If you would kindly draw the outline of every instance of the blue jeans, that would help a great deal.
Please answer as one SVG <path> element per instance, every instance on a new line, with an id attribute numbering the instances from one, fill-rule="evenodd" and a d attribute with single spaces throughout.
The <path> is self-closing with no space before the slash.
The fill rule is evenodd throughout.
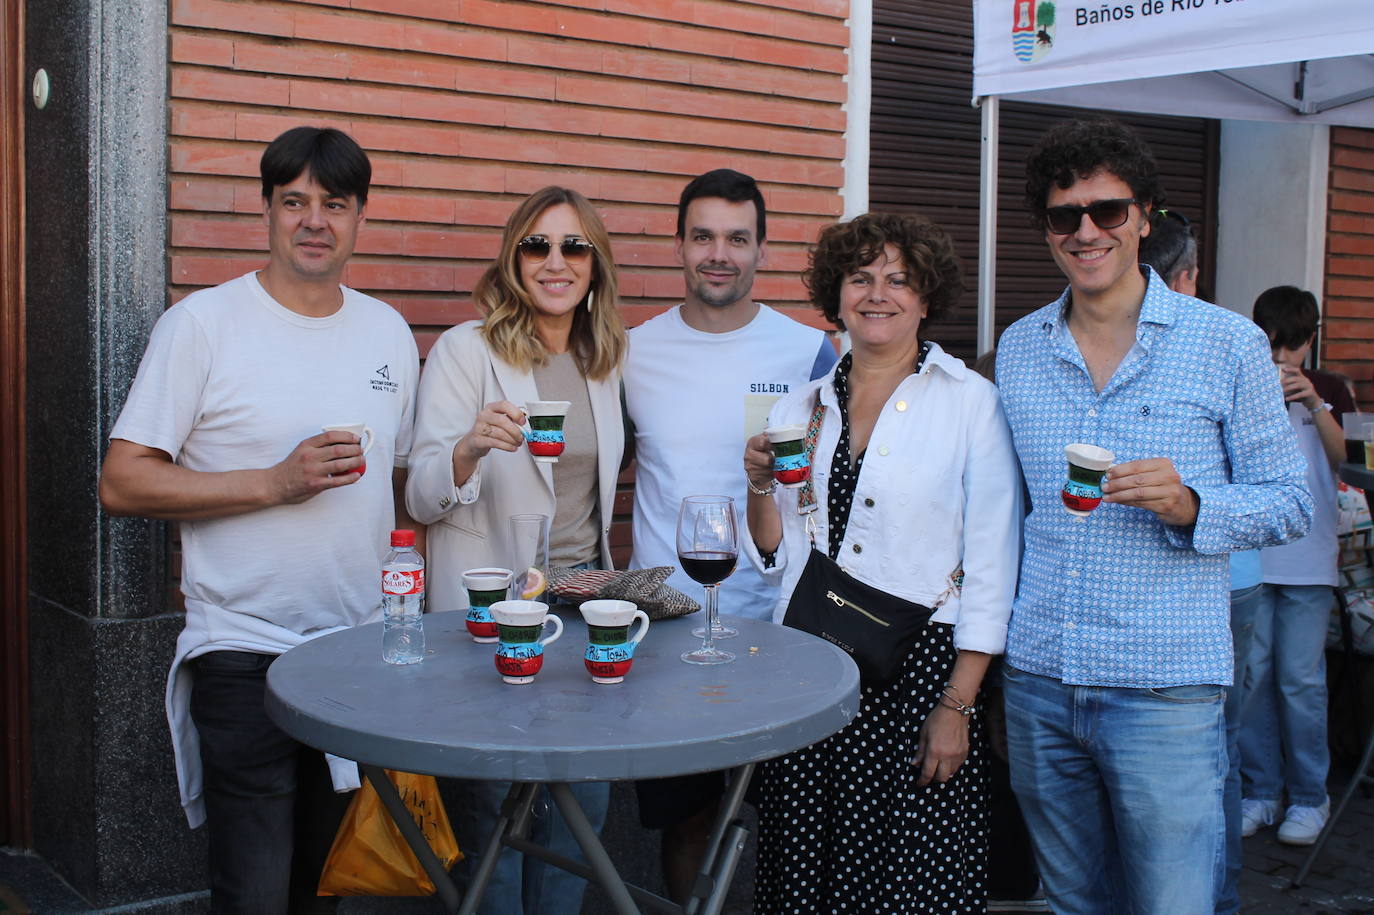
<path id="1" fill-rule="evenodd" d="M 1135 915 L 1198 915 L 1212 912 L 1223 847 L 1222 797 L 1227 764 L 1221 686 L 1194 685 L 1145 689 L 1076 686 L 1004 665 L 1005 701 L 1012 783 L 1031 833 L 1047 897 L 1057 915 L 1124 913 Z"/>
<path id="2" fill-rule="evenodd" d="M 503 848 L 479 910 L 479 915 L 564 915 L 580 911 L 586 882 L 581 878 L 509 848 Z M 510 788 L 510 782 L 460 781 L 454 787 L 463 800 L 454 821 L 456 837 L 466 857 L 454 872 L 464 884 L 477 872 L 483 848 L 499 816 L 501 804 Z M 529 839 L 559 854 L 585 863 L 585 857 L 547 791 L 541 787 L 534 808 Z M 603 828 L 609 804 L 609 783 L 572 783 L 571 790 L 597 833 Z"/>
<path id="3" fill-rule="evenodd" d="M 322 868 L 352 794 L 335 795 L 323 754 L 290 738 L 269 719 L 264 709 L 265 675 L 276 655 L 234 651 L 212 651 L 187 662 L 192 673 L 191 716 L 199 737 L 208 833 L 212 913 L 267 915 L 334 910 L 339 899 L 315 896 Z"/>
<path id="4" fill-rule="evenodd" d="M 1324 649 L 1334 590 L 1326 585 L 1263 585 L 1249 660 L 1249 682 L 1240 743 L 1244 797 L 1281 802 L 1286 792 L 1288 804 L 1317 807 L 1326 800 L 1329 753 L 1327 741 L 1327 704 Z"/>
<path id="5" fill-rule="evenodd" d="M 1230 603 L 1234 666 L 1233 685 L 1226 693 L 1225 709 L 1228 767 L 1224 799 L 1225 823 L 1225 863 L 1223 876 L 1217 887 L 1216 913 L 1230 913 L 1239 912 L 1238 880 L 1243 861 L 1241 830 L 1241 789 L 1239 737 L 1245 701 L 1245 683 L 1255 615 L 1259 607 L 1262 585 L 1231 591 Z"/>

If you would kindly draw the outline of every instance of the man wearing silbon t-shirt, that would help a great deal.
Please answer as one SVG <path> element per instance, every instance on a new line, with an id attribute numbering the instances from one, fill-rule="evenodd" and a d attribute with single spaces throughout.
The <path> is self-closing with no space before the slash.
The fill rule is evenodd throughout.
<path id="1" fill-rule="evenodd" d="M 634 432 L 636 469 L 632 569 L 677 564 L 675 537 L 677 513 L 683 497 L 700 494 L 732 495 L 741 510 L 748 498 L 742 460 L 745 439 L 761 430 L 770 405 L 780 395 L 829 371 L 838 357 L 825 335 L 751 299 L 755 271 L 766 260 L 766 216 L 762 196 L 753 178 L 726 168 L 700 175 L 684 188 L 678 206 L 675 252 L 684 270 L 685 302 L 633 330 L 624 375 L 627 414 Z M 646 827 L 664 829 L 663 862 L 669 893 L 681 900 L 690 888 L 723 785 L 719 772 L 703 775 L 638 783 L 641 819 Z M 777 594 L 748 563 L 739 565 L 719 590 L 722 613 L 769 620 Z M 667 583 L 690 595 L 701 590 L 679 569 Z M 748 536 L 739 510 L 740 539 Z"/>
<path id="2" fill-rule="evenodd" d="M 314 897 L 321 867 L 347 801 L 331 791 L 357 788 L 357 767 L 298 744 L 269 721 L 263 706 L 266 669 L 276 656 L 312 637 L 377 618 L 380 608 L 379 572 L 392 526 L 411 526 L 402 500 L 418 373 L 417 346 L 404 320 L 389 305 L 339 285 L 363 218 L 371 171 L 367 156 L 350 137 L 336 130 L 300 127 L 280 135 L 263 153 L 261 170 L 270 255 L 266 268 L 188 296 L 159 319 L 110 442 L 100 482 L 100 501 L 110 513 L 181 521 L 186 619 L 168 681 L 167 701 L 183 804 L 192 827 L 208 822 L 212 912 L 301 912 L 328 903 Z M 374 433 L 365 461 L 358 435 L 321 427 L 362 422 Z"/>

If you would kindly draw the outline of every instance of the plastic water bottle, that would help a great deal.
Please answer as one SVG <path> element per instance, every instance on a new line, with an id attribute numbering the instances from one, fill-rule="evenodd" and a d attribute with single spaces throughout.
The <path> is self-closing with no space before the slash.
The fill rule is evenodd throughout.
<path id="1" fill-rule="evenodd" d="M 425 595 L 424 560 L 414 549 L 415 535 L 412 530 L 394 530 L 391 534 L 391 550 L 382 566 L 383 620 L 383 659 L 386 663 L 401 665 L 419 663 L 424 659 L 425 647 L 422 616 Z"/>

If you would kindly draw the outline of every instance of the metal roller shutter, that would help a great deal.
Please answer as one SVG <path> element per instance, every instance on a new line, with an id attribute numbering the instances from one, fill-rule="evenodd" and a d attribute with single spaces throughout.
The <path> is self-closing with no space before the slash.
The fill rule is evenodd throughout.
<path id="1" fill-rule="evenodd" d="M 873 13 L 870 208 L 875 211 L 919 212 L 936 220 L 953 234 L 964 262 L 968 291 L 959 307 L 932 329 L 931 337 L 961 358 L 972 359 L 976 348 L 977 257 L 980 115 L 972 105 L 972 12 L 969 0 L 875 0 Z M 1038 135 L 1055 120 L 1092 114 L 1087 110 L 1003 102 L 1001 109 L 997 303 L 997 333 L 1017 318 L 1056 298 L 1065 282 L 1049 255 L 1042 237 L 1030 228 L 1022 200 L 1025 155 Z M 1218 121 L 1106 112 L 1135 127 L 1152 147 L 1163 175 L 1169 205 L 1188 216 L 1197 226 L 1205 296 L 1214 258 Z"/>

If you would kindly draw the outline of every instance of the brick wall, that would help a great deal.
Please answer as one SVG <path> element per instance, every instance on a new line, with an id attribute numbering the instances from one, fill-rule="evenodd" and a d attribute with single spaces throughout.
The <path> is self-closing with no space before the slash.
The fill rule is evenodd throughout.
<path id="1" fill-rule="evenodd" d="M 1331 131 L 1331 167 L 1329 187 L 1326 285 L 1324 299 L 1323 367 L 1349 375 L 1355 382 L 1361 409 L 1374 409 L 1374 130 L 1338 127 Z"/>
<path id="2" fill-rule="evenodd" d="M 726 165 L 756 176 L 769 207 L 770 266 L 759 274 L 755 296 L 770 303 L 799 307 L 806 244 L 841 211 L 848 0 L 263 0 L 172 0 L 170 39 L 170 300 L 261 266 L 266 246 L 256 165 L 266 141 L 301 122 L 340 127 L 355 136 L 374 160 L 374 189 L 346 283 L 392 303 L 414 327 L 423 354 L 442 329 L 475 316 L 467 294 L 499 243 L 500 227 L 518 199 L 546 183 L 579 188 L 599 206 L 612 234 L 627 322 L 637 324 L 680 299 L 683 284 L 670 247 L 676 196 L 692 175 Z M 614 534 L 623 559 L 628 534 L 622 519 Z M 796 317 L 820 325 L 811 310 L 799 308 Z"/>

